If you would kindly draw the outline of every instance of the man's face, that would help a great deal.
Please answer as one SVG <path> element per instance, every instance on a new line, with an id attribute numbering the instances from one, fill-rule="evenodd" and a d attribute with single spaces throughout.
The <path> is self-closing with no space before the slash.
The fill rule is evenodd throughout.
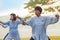
<path id="1" fill-rule="evenodd" d="M 39 10 L 35 10 L 35 14 L 36 16 L 40 16 L 41 12 Z"/>

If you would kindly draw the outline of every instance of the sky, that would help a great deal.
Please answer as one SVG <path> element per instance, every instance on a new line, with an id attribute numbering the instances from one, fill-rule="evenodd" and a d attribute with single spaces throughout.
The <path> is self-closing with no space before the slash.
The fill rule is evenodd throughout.
<path id="1" fill-rule="evenodd" d="M 29 1 L 30 0 L 0 0 L 0 16 L 5 15 L 7 15 L 13 12 L 14 13 L 22 15 L 20 16 L 28 14 L 28 11 L 25 11 L 28 9 L 24 9 L 24 5 L 23 7 L 24 3 L 25 3 Z M 26 12 L 26 14 L 23 13 Z"/>

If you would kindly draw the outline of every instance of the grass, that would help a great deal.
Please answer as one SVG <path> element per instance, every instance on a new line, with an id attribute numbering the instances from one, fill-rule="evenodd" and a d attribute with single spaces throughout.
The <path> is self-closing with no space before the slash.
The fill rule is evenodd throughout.
<path id="1" fill-rule="evenodd" d="M 29 38 L 21 38 L 21 40 L 29 40 Z"/>
<path id="2" fill-rule="evenodd" d="M 60 40 L 60 38 L 51 38 L 51 40 Z M 23 38 L 20 40 L 29 40 L 29 38 Z"/>
<path id="3" fill-rule="evenodd" d="M 60 40 L 60 36 L 50 36 L 48 37 L 52 40 Z"/>
<path id="4" fill-rule="evenodd" d="M 60 40 L 60 36 L 50 36 L 48 37 L 52 40 Z M 21 40 L 29 40 L 29 38 L 21 38 Z"/>
<path id="5" fill-rule="evenodd" d="M 60 38 L 53 38 L 50 40 L 60 40 Z"/>
<path id="6" fill-rule="evenodd" d="M 50 36 L 48 37 L 52 40 L 60 40 L 60 36 Z M 27 37 L 25 38 L 21 38 L 21 40 L 27 40 L 31 39 Z M 2 40 L 1 38 L 0 40 Z"/>
<path id="7" fill-rule="evenodd" d="M 60 40 L 60 38 L 51 38 L 51 40 Z M 20 40 L 29 40 L 29 38 L 23 38 Z"/>

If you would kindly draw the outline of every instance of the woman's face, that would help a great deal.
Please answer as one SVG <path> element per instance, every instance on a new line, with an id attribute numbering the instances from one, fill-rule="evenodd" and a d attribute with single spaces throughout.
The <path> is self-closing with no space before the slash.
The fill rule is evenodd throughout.
<path id="1" fill-rule="evenodd" d="M 10 15 L 10 19 L 13 20 L 14 20 L 14 19 L 13 15 Z"/>

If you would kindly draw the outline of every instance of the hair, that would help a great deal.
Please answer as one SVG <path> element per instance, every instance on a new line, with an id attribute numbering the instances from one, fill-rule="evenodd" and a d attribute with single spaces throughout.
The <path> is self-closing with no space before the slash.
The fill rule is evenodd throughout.
<path id="1" fill-rule="evenodd" d="M 36 6 L 35 9 L 35 10 L 39 10 L 38 11 L 42 12 L 42 8 L 40 6 Z"/>
<path id="2" fill-rule="evenodd" d="M 16 18 L 16 14 L 13 13 L 9 14 L 13 16 L 13 19 L 15 22 Z"/>

